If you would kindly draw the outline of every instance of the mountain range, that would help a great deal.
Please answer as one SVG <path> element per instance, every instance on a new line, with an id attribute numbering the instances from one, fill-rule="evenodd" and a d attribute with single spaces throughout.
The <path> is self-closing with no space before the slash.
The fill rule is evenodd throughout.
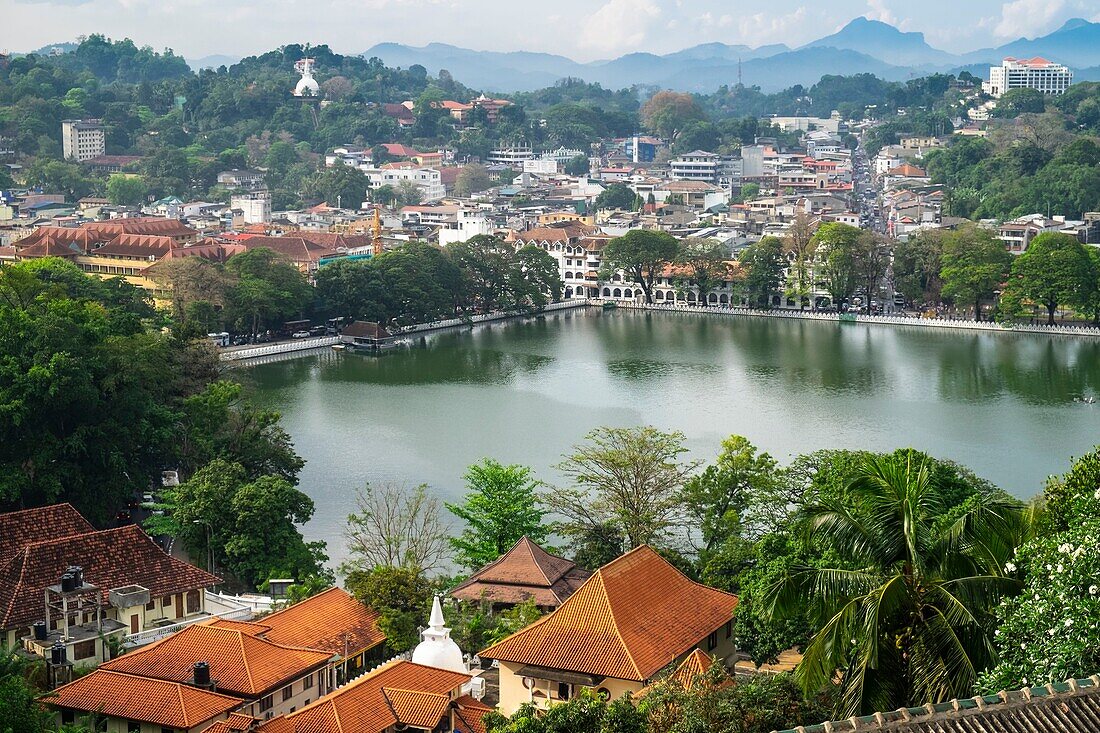
<path id="1" fill-rule="evenodd" d="M 443 68 L 469 87 L 499 92 L 528 91 L 548 86 L 568 76 L 616 89 L 638 84 L 695 92 L 710 92 L 722 84 L 735 85 L 739 80 L 770 93 L 796 84 L 811 85 L 827 74 L 871 73 L 886 79 L 900 81 L 930 73 L 967 71 L 983 76 L 1005 56 L 1029 57 L 1042 56 L 1075 69 L 1075 80 L 1100 80 L 1100 24 L 1077 18 L 1069 21 L 1052 33 L 1032 39 L 1022 38 L 1000 46 L 956 55 L 930 46 L 920 32 L 904 32 L 889 24 L 859 16 L 837 32 L 794 49 L 782 44 L 757 47 L 709 42 L 669 54 L 631 53 L 614 59 L 581 63 L 560 55 L 542 53 L 477 51 L 440 43 L 417 47 L 394 43 L 378 43 L 362 55 L 381 58 L 387 65 L 403 67 L 419 64 L 435 75 Z"/>

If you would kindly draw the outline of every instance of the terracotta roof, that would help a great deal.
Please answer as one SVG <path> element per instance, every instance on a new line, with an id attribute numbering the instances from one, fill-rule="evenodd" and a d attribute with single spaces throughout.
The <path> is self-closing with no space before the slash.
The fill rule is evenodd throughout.
<path id="1" fill-rule="evenodd" d="M 382 687 L 382 695 L 399 724 L 430 730 L 435 729 L 449 708 L 451 700 L 449 694 Z"/>
<path id="2" fill-rule="evenodd" d="M 265 617 L 261 622 L 270 629 L 263 635 L 266 639 L 284 645 L 323 650 L 341 657 L 352 656 L 383 643 L 386 638 L 378 625 L 379 616 L 341 588 L 335 587 Z"/>
<path id="3" fill-rule="evenodd" d="M 402 660 L 387 664 L 363 676 L 285 717 L 275 719 L 257 729 L 263 733 L 381 733 L 399 722 L 387 701 L 383 690 L 400 690 L 442 695 L 448 695 L 471 679 L 469 675 L 421 665 Z M 435 728 L 438 720 L 426 727 Z"/>
<path id="4" fill-rule="evenodd" d="M 238 733 L 251 730 L 258 720 L 247 714 L 234 712 L 230 714 L 225 720 L 218 721 L 204 729 L 201 733 Z"/>
<path id="5" fill-rule="evenodd" d="M 207 625 L 222 628 L 241 631 L 248 634 L 259 636 L 263 636 L 271 627 L 261 623 L 228 619 L 218 618 L 207 623 Z"/>
<path id="6" fill-rule="evenodd" d="M 157 217 L 131 217 L 89 222 L 83 225 L 86 230 L 113 236 L 120 234 L 136 234 L 179 237 L 186 236 L 197 236 L 197 231 L 184 225 L 177 219 Z"/>
<path id="7" fill-rule="evenodd" d="M 88 253 L 92 256 L 108 256 L 135 257 L 156 260 L 167 255 L 178 246 L 172 238 L 168 236 L 133 234 L 124 233 L 116 236 L 109 241 L 93 249 Z"/>
<path id="8" fill-rule="evenodd" d="M 558 609 L 524 629 L 479 653 L 482 658 L 527 664 L 597 676 L 640 681 L 647 680 L 731 619 L 738 597 L 691 581 L 649 547 L 642 545 L 598 570 Z"/>
<path id="9" fill-rule="evenodd" d="M 922 169 L 907 163 L 891 169 L 887 171 L 887 176 L 898 176 L 916 178 L 920 178 L 927 177 L 927 173 Z"/>
<path id="10" fill-rule="evenodd" d="M 347 326 L 341 331 L 341 335 L 353 338 L 382 339 L 391 338 L 391 334 L 380 324 L 374 322 L 360 321 L 356 321 Z"/>
<path id="11" fill-rule="evenodd" d="M 463 695 L 455 700 L 455 730 L 459 733 L 486 733 L 486 726 L 484 722 L 484 716 L 494 710 L 494 708 L 479 701 L 468 695 Z"/>
<path id="12" fill-rule="evenodd" d="M 582 585 L 592 573 L 577 567 L 574 562 L 550 554 L 525 536 L 511 549 L 498 559 L 475 572 L 465 581 L 454 588 L 450 593 L 453 597 L 470 601 L 483 599 L 494 602 L 517 603 L 532 599 L 538 605 L 546 607 L 557 607 Z"/>
<path id="13" fill-rule="evenodd" d="M 298 233 L 294 235 L 281 237 L 271 236 L 256 236 L 240 242 L 249 250 L 263 246 L 287 257 L 295 262 L 317 262 L 323 257 L 335 253 L 335 248 L 317 244 Z"/>
<path id="14" fill-rule="evenodd" d="M 200 661 L 209 663 L 211 677 L 219 690 L 249 698 L 259 697 L 327 663 L 331 658 L 331 653 L 283 646 L 239 630 L 207 625 L 192 625 L 170 636 L 103 664 L 101 668 L 184 683 L 193 678 L 193 665 Z"/>
<path id="15" fill-rule="evenodd" d="M 95 530 L 74 507 L 67 503 L 0 514 L 0 565 L 27 545 L 47 538 L 54 539 L 91 532 Z"/>
<path id="16" fill-rule="evenodd" d="M 1048 733 L 1094 733 L 1100 730 L 1100 674 L 1089 678 L 995 694 L 885 712 L 809 726 L 800 726 L 784 733 Z"/>
<path id="17" fill-rule="evenodd" d="M 238 707 L 244 702 L 240 699 L 182 684 L 98 669 L 91 673 L 57 689 L 55 695 L 43 699 L 48 705 L 77 711 L 96 712 L 106 716 L 144 722 L 165 727 L 188 729 L 205 723 Z"/>
<path id="18" fill-rule="evenodd" d="M 684 689 L 690 689 L 697 678 L 705 674 L 710 668 L 713 663 L 713 658 L 698 648 L 692 651 L 666 679 Z M 657 685 L 664 681 L 659 681 L 640 690 L 632 695 L 635 700 L 645 697 Z"/>
<path id="19" fill-rule="evenodd" d="M 219 578 L 168 555 L 137 525 L 129 525 L 116 529 L 96 531 L 27 544 L 0 566 L 0 629 L 21 628 L 43 618 L 43 592 L 45 587 L 58 583 L 61 575 L 68 566 L 77 565 L 83 567 L 85 582 L 98 587 L 106 604 L 109 589 L 134 584 L 147 588 L 155 598 L 201 588 L 221 582 Z"/>

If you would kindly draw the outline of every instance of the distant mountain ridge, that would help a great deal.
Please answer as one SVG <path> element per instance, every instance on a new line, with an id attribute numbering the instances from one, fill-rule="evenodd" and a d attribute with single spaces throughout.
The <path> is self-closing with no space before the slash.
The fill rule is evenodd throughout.
<path id="1" fill-rule="evenodd" d="M 1041 56 L 1082 71 L 1078 80 L 1094 78 L 1100 62 L 1100 24 L 1074 17 L 1052 33 L 1032 39 L 1022 38 L 1000 46 L 957 55 L 930 46 L 922 33 L 902 31 L 888 23 L 858 17 L 836 32 L 794 49 L 780 43 L 754 48 L 711 41 L 669 54 L 633 53 L 613 59 L 581 63 L 560 55 L 531 52 L 482 52 L 440 43 L 417 47 L 394 43 L 379 43 L 362 54 L 367 57 L 375 56 L 392 66 L 422 65 L 433 75 L 444 69 L 471 87 L 498 92 L 529 91 L 551 85 L 568 76 L 616 89 L 636 85 L 649 85 L 686 91 L 709 92 L 723 84 L 735 85 L 740 77 L 744 83 L 771 92 L 797 84 L 810 85 L 826 74 L 872 73 L 885 79 L 900 80 L 936 72 L 953 72 L 996 64 L 1006 56 Z"/>

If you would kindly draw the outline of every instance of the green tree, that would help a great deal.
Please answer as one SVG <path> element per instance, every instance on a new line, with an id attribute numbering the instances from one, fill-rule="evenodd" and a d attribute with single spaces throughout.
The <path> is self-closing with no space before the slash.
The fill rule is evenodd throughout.
<path id="1" fill-rule="evenodd" d="M 598 210 L 633 210 L 636 206 L 637 194 L 625 184 L 617 183 L 611 183 L 595 198 L 594 207 Z"/>
<path id="2" fill-rule="evenodd" d="M 492 562 L 514 546 L 524 536 L 537 543 L 544 543 L 551 528 L 543 524 L 544 513 L 537 492 L 540 483 L 533 479 L 529 468 L 519 465 L 504 465 L 487 457 L 479 463 L 471 465 L 464 476 L 467 492 L 461 504 L 444 504 L 450 512 L 465 522 L 466 526 L 461 535 L 450 540 L 458 564 L 474 570 Z"/>
<path id="3" fill-rule="evenodd" d="M 54 717 L 38 700 L 39 694 L 28 679 L 32 663 L 14 647 L 0 646 L 0 717 L 5 733 L 48 733 L 55 730 Z"/>
<path id="4" fill-rule="evenodd" d="M 1046 95 L 1039 90 L 1028 88 L 1009 89 L 997 101 L 997 105 L 993 112 L 993 116 L 1000 118 L 1015 118 L 1024 113 L 1034 113 L 1039 114 L 1045 112 L 1046 102 Z"/>
<path id="5" fill-rule="evenodd" d="M 488 170 L 484 166 L 474 164 L 465 166 L 460 170 L 455 183 L 454 195 L 461 197 L 467 197 L 472 194 L 481 192 L 491 187 L 492 183 Z"/>
<path id="6" fill-rule="evenodd" d="M 432 600 L 432 583 L 421 570 L 411 567 L 380 566 L 369 569 L 354 570 L 347 575 L 346 587 L 356 598 L 379 614 L 379 627 L 386 636 L 386 648 L 389 653 L 396 654 L 410 650 L 420 641 L 418 629 L 428 616 Z"/>
<path id="7" fill-rule="evenodd" d="M 821 225 L 813 236 L 814 246 L 817 253 L 817 275 L 837 308 L 850 299 L 860 285 L 859 250 L 862 234 L 860 229 L 836 222 L 830 222 Z"/>
<path id="8" fill-rule="evenodd" d="M 588 157 L 584 155 L 578 155 L 565 162 L 563 172 L 572 176 L 587 176 L 590 171 L 590 165 Z"/>
<path id="9" fill-rule="evenodd" d="M 697 461 L 683 461 L 681 457 L 686 451 L 683 433 L 663 432 L 649 426 L 636 428 L 599 428 L 588 433 L 583 444 L 575 446 L 557 468 L 573 485 L 554 489 L 543 494 L 544 505 L 566 518 L 561 530 L 573 540 L 585 538 L 591 532 L 610 528 L 625 541 L 625 551 L 644 544 L 659 545 L 670 540 L 670 531 L 680 525 L 682 511 L 679 490 L 699 465 Z"/>
<path id="10" fill-rule="evenodd" d="M 982 677 L 979 687 L 988 693 L 1025 686 L 1040 686 L 1086 675 L 1086 670 L 1100 668 L 1100 547 L 1095 540 L 1100 529 L 1100 449 L 1075 460 L 1065 477 L 1049 479 L 1045 493 L 1047 511 L 1035 536 L 1020 548 L 1004 567 L 1006 574 L 1024 580 L 1023 592 L 1002 602 L 996 611 L 997 627 L 995 642 L 998 663 Z"/>
<path id="11" fill-rule="evenodd" d="M 398 205 L 403 206 L 411 206 L 419 204 L 423 198 L 423 190 L 413 182 L 408 180 L 401 180 L 395 188 L 395 200 Z"/>
<path id="12" fill-rule="evenodd" d="M 705 114 L 692 95 L 684 93 L 664 90 L 656 93 L 641 108 L 641 116 L 646 127 L 658 134 L 675 142 L 690 123 L 704 121 Z"/>
<path id="13" fill-rule="evenodd" d="M 1026 534 L 1026 522 L 1019 503 L 997 494 L 977 494 L 961 506 L 949 506 L 926 461 L 913 454 L 904 457 L 868 457 L 860 463 L 855 479 L 837 499 L 824 499 L 805 508 L 809 531 L 842 562 L 840 567 L 796 568 L 772 589 L 773 606 L 779 614 L 802 614 L 808 606 L 816 631 L 795 674 L 807 693 L 820 689 L 841 673 L 840 715 L 851 715 L 934 702 L 967 695 L 975 685 L 977 674 L 994 660 L 988 615 L 1000 599 L 1017 591 L 1020 584 L 1004 575 L 1003 567 Z"/>
<path id="14" fill-rule="evenodd" d="M 1014 259 L 1011 270 L 1011 276 L 1006 287 L 1006 294 L 1009 299 L 1022 298 L 1032 301 L 1047 309 L 1047 323 L 1053 326 L 1058 305 L 1085 305 L 1094 279 L 1091 260 L 1085 248 L 1072 236 L 1059 233 L 1043 233 L 1033 239 L 1025 252 Z"/>
<path id="15" fill-rule="evenodd" d="M 664 232 L 635 229 L 610 241 L 603 252 L 603 267 L 608 271 L 620 270 L 625 274 L 629 282 L 635 282 L 642 288 L 647 304 L 652 304 L 653 284 L 668 264 L 675 260 L 679 252 L 679 244 L 673 236 Z"/>
<path id="16" fill-rule="evenodd" d="M 942 287 L 941 272 L 942 266 L 941 261 L 945 236 L 943 230 L 926 230 L 895 244 L 892 268 L 895 292 L 900 293 L 909 303 L 939 302 Z"/>
<path id="17" fill-rule="evenodd" d="M 732 279 L 734 274 L 725 246 L 713 239 L 692 237 L 682 240 L 679 252 L 676 259 L 676 264 L 683 268 L 683 274 L 676 279 L 682 287 L 693 288 L 698 292 L 698 303 L 703 306 L 709 305 L 709 296 L 713 290 Z"/>
<path id="18" fill-rule="evenodd" d="M 748 247 L 739 256 L 739 263 L 744 272 L 744 279 L 742 285 L 748 297 L 750 306 L 761 308 L 769 308 L 772 295 L 778 292 L 783 281 L 783 273 L 787 262 L 783 256 L 781 239 L 773 237 L 766 237 Z"/>
<path id="19" fill-rule="evenodd" d="M 356 494 L 356 511 L 348 515 L 345 534 L 351 558 L 345 564 L 345 572 L 367 572 L 380 567 L 410 568 L 419 574 L 437 570 L 442 566 L 449 544 L 449 533 L 442 519 L 440 502 L 437 498 L 429 496 L 425 484 L 410 488 L 395 484 L 376 486 L 368 485 Z"/>
<path id="20" fill-rule="evenodd" d="M 122 206 L 134 206 L 143 202 L 147 194 L 147 188 L 142 178 L 120 174 L 113 174 L 108 178 L 106 188 L 107 198 L 112 204 Z"/>
<path id="21" fill-rule="evenodd" d="M 303 192 L 305 196 L 323 199 L 328 205 L 357 210 L 367 198 L 370 182 L 365 173 L 351 166 L 338 164 L 319 171 L 306 185 Z"/>
<path id="22" fill-rule="evenodd" d="M 971 303 L 974 307 L 975 320 L 981 321 L 981 307 L 983 302 L 992 298 L 1008 277 L 1013 258 L 1004 245 L 991 231 L 974 227 L 964 227 L 943 237 L 941 260 L 942 264 L 941 273 L 943 295 L 960 303 Z"/>
<path id="23" fill-rule="evenodd" d="M 230 292 L 230 301 L 240 323 L 248 325 L 252 334 L 258 333 L 261 325 L 272 325 L 283 319 L 301 313 L 309 303 L 313 294 L 312 289 L 305 277 L 294 264 L 272 250 L 261 246 L 233 256 L 226 264 L 226 270 L 237 279 Z"/>

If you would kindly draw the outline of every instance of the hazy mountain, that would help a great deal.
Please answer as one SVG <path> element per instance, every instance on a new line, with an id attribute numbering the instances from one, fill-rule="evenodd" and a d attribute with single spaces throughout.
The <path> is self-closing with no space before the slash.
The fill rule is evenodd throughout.
<path id="1" fill-rule="evenodd" d="M 231 66 L 239 62 L 241 58 L 236 56 L 220 55 L 210 55 L 195 59 L 185 59 L 190 68 L 195 71 L 209 68 L 216 69 L 221 66 Z"/>
<path id="2" fill-rule="evenodd" d="M 872 73 L 887 79 L 900 80 L 936 71 L 969 70 L 984 77 L 990 64 L 998 63 L 1004 56 L 1044 56 L 1077 69 L 1077 80 L 1093 79 L 1100 64 L 1100 24 L 1074 18 L 1050 34 L 1033 39 L 1019 39 L 1003 46 L 956 55 L 931 47 L 920 32 L 903 32 L 889 24 L 860 17 L 853 20 L 838 31 L 794 50 L 780 44 L 752 48 L 744 45 L 705 43 L 669 54 L 631 53 L 614 59 L 580 63 L 559 55 L 525 52 L 480 52 L 439 43 L 416 48 L 390 42 L 374 46 L 363 56 L 377 56 L 390 66 L 422 65 L 433 75 L 446 68 L 457 79 L 474 88 L 500 92 L 526 91 L 548 86 L 565 77 L 575 77 L 616 89 L 638 84 L 660 86 L 688 91 L 711 91 L 723 84 L 737 84 L 739 61 L 743 82 L 770 92 L 797 84 L 810 85 L 826 74 Z"/>
<path id="3" fill-rule="evenodd" d="M 840 31 L 807 44 L 802 48 L 826 47 L 853 50 L 896 66 L 948 65 L 956 62 L 958 57 L 928 45 L 922 33 L 901 31 L 889 24 L 863 17 L 857 17 L 844 26 Z"/>

